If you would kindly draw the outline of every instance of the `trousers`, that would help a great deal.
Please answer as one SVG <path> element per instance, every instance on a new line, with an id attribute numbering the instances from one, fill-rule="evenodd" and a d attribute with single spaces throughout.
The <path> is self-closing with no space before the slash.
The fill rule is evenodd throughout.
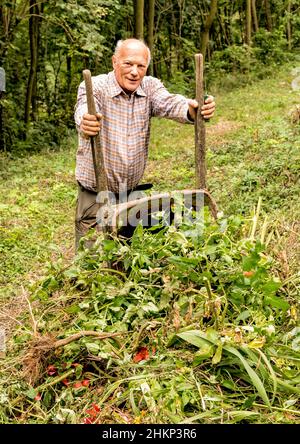
<path id="1" fill-rule="evenodd" d="M 78 181 L 78 195 L 76 204 L 75 219 L 75 251 L 78 251 L 79 242 L 82 237 L 86 235 L 89 230 L 97 227 L 97 223 L 96 218 L 99 207 L 96 201 L 97 196 L 97 192 L 84 188 Z M 153 184 L 140 184 L 142 185 L 137 185 L 134 189 L 128 190 L 125 193 L 128 197 L 132 193 L 138 191 L 146 190 L 152 188 Z M 121 194 L 117 193 L 114 193 L 115 203 L 121 202 L 124 196 L 124 193 Z M 88 248 L 93 245 L 94 241 L 92 240 L 86 242 L 85 245 Z M 135 198 L 137 198 L 136 193 L 135 194 Z"/>

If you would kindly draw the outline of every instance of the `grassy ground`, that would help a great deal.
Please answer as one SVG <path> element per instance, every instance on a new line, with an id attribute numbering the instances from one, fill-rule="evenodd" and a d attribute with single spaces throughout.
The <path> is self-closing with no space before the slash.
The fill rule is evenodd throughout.
<path id="1" fill-rule="evenodd" d="M 216 116 L 207 126 L 207 140 L 208 186 L 224 215 L 249 215 L 261 196 L 262 200 L 262 214 L 258 222 L 261 227 L 266 215 L 269 234 L 268 247 L 277 261 L 276 272 L 281 279 L 294 279 L 298 273 L 300 254 L 300 207 L 299 203 L 300 141 L 299 123 L 293 123 L 290 114 L 300 102 L 299 92 L 291 89 L 291 65 L 279 68 L 275 76 L 231 92 L 213 91 L 217 104 Z M 76 138 L 75 133 L 63 148 L 56 151 L 43 150 L 37 154 L 16 158 L 0 155 L 0 261 L 2 265 L 0 272 L 0 328 L 4 328 L 9 339 L 21 321 L 23 313 L 28 311 L 27 293 L 32 285 L 47 272 L 49 265 L 58 261 L 66 265 L 71 262 L 74 254 L 73 217 L 76 195 L 76 187 L 74 177 Z M 192 126 L 185 126 L 163 120 L 153 120 L 149 161 L 143 180 L 153 182 L 156 190 L 167 190 L 189 188 L 194 185 L 194 131 Z M 293 297 L 299 297 L 299 287 L 291 285 L 290 292 Z M 6 384 L 12 379 L 6 373 L 3 377 Z"/>

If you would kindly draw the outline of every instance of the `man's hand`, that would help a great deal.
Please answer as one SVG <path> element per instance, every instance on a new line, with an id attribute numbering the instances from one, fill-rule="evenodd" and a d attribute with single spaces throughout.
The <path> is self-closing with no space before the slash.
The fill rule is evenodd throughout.
<path id="1" fill-rule="evenodd" d="M 84 135 L 89 136 L 96 136 L 99 132 L 101 125 L 102 114 L 98 113 L 96 115 L 86 114 L 83 115 L 82 120 L 80 125 L 80 129 Z"/>
<path id="2" fill-rule="evenodd" d="M 211 96 L 208 96 L 204 103 L 204 104 L 201 109 L 201 113 L 205 120 L 206 119 L 210 119 L 214 114 L 215 110 L 215 106 L 214 97 L 210 95 Z M 198 108 L 198 102 L 195 100 L 189 100 L 189 114 L 194 121 L 196 117 L 196 113 L 195 109 Z"/>

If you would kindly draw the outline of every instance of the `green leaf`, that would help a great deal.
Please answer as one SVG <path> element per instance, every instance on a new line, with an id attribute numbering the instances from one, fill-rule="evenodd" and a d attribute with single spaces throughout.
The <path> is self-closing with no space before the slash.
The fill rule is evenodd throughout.
<path id="1" fill-rule="evenodd" d="M 236 391 L 237 389 L 236 385 L 230 380 L 224 380 L 221 384 L 221 385 L 230 390 Z"/>
<path id="2" fill-rule="evenodd" d="M 271 294 L 266 296 L 265 296 L 264 300 L 266 305 L 270 305 L 276 308 L 283 309 L 281 310 L 286 311 L 288 310 L 290 306 L 289 303 L 281 298 Z"/>
<path id="3" fill-rule="evenodd" d="M 141 307 L 142 310 L 146 312 L 155 312 L 155 313 L 159 311 L 157 306 L 152 302 L 151 301 L 146 304 L 143 304 Z"/>
<path id="4" fill-rule="evenodd" d="M 219 344 L 216 351 L 215 355 L 213 356 L 212 363 L 214 365 L 218 364 L 221 360 L 222 356 L 222 351 L 223 349 L 222 344 Z"/>
<path id="5" fill-rule="evenodd" d="M 243 420 L 252 418 L 254 419 L 257 417 L 259 417 L 260 413 L 256 412 L 246 411 L 240 410 L 236 410 L 238 411 L 231 411 L 227 412 L 228 416 L 232 418 L 234 421 L 235 422 L 239 422 Z"/>
<path id="6" fill-rule="evenodd" d="M 88 351 L 93 354 L 97 354 L 99 352 L 100 348 L 99 344 L 92 342 L 89 342 L 85 343 L 85 345 Z"/>
<path id="7" fill-rule="evenodd" d="M 242 320 L 242 321 L 247 319 L 250 315 L 250 311 L 249 310 L 245 310 L 243 311 L 238 315 L 236 319 L 236 323 L 237 323 Z"/>
<path id="8" fill-rule="evenodd" d="M 280 282 L 276 282 L 275 280 L 271 280 L 267 282 L 262 286 L 262 290 L 265 295 L 274 295 L 277 291 L 282 285 L 282 283 Z"/>
<path id="9" fill-rule="evenodd" d="M 258 393 L 266 405 L 270 407 L 270 402 L 263 384 L 261 380 L 257 374 L 250 366 L 247 361 L 239 351 L 234 348 L 230 346 L 228 346 L 224 347 L 224 351 L 225 350 L 237 357 L 238 357 L 243 365 L 249 376 Z"/>
<path id="10" fill-rule="evenodd" d="M 29 398 L 33 400 L 36 396 L 37 394 L 36 390 L 32 387 L 31 388 L 27 390 L 24 394 Z"/>
<path id="11" fill-rule="evenodd" d="M 208 329 L 207 327 L 206 334 L 207 340 L 211 341 L 212 343 L 217 344 L 218 342 L 219 336 L 218 332 L 214 329 L 210 327 Z"/>
<path id="12" fill-rule="evenodd" d="M 199 348 L 203 347 L 204 346 L 210 345 L 211 341 L 207 340 L 206 335 L 200 331 L 196 330 L 189 330 L 191 331 L 181 332 L 183 333 L 178 333 L 177 336 L 191 344 Z"/>
<path id="13" fill-rule="evenodd" d="M 208 345 L 207 343 L 203 343 L 203 344 L 199 350 L 194 354 L 193 366 L 197 366 L 198 365 L 204 360 L 212 357 L 213 356 L 215 347 L 212 345 Z"/>
<path id="14" fill-rule="evenodd" d="M 104 239 L 102 243 L 104 251 L 108 252 L 114 250 L 112 249 L 116 248 L 116 244 L 115 241 L 111 240 Z"/>
<path id="15" fill-rule="evenodd" d="M 159 304 L 159 308 L 160 310 L 165 308 L 168 307 L 169 304 L 172 297 L 172 294 L 170 292 L 164 291 L 161 294 Z"/>
<path id="16" fill-rule="evenodd" d="M 244 402 L 242 406 L 243 409 L 247 409 L 251 408 L 253 404 L 256 399 L 257 395 L 255 394 L 256 395 L 252 395 L 247 398 Z"/>

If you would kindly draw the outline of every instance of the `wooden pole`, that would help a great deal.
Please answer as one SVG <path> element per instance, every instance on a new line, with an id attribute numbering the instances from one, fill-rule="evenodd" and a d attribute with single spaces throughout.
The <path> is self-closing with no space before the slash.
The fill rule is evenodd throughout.
<path id="1" fill-rule="evenodd" d="M 203 116 L 201 114 L 201 108 L 204 102 L 203 72 L 203 54 L 195 54 L 196 80 L 196 98 L 198 105 L 195 121 L 195 155 L 196 177 L 196 188 L 206 189 L 206 159 L 205 140 L 206 136 L 205 131 L 205 124 Z"/>
<path id="2" fill-rule="evenodd" d="M 96 185 L 97 192 L 108 190 L 106 172 L 104 166 L 104 158 L 102 150 L 101 143 L 100 133 L 98 133 L 97 136 L 91 136 L 91 144 L 93 160 L 94 169 L 95 173 Z M 92 83 L 91 74 L 87 69 L 83 71 L 83 76 L 85 81 L 88 110 L 88 114 L 96 115 L 96 109 L 94 100 Z"/>

